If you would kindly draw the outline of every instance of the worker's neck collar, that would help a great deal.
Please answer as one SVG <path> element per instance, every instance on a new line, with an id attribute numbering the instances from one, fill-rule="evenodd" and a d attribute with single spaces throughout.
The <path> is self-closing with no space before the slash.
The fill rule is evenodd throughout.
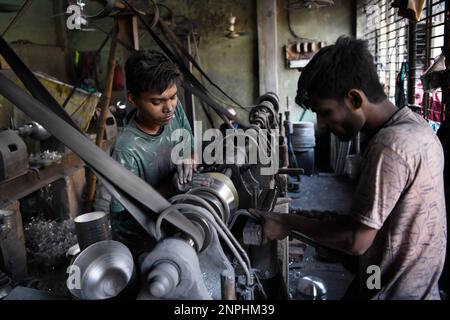
<path id="1" fill-rule="evenodd" d="M 133 120 L 137 129 L 150 136 L 155 137 L 161 135 L 164 130 L 164 126 L 160 125 L 150 126 L 146 126 L 141 123 L 143 122 L 140 122 L 137 116 L 138 114 L 136 113 L 133 118 Z"/>

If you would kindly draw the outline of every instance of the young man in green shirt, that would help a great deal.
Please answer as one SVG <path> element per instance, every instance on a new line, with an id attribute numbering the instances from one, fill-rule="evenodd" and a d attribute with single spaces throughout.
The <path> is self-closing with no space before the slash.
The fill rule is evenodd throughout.
<path id="1" fill-rule="evenodd" d="M 146 181 L 165 197 L 168 198 L 176 193 L 177 189 L 174 182 L 175 174 L 177 175 L 179 185 L 186 184 L 192 180 L 193 162 L 190 157 L 180 165 L 175 164 L 171 158 L 172 149 L 179 141 L 172 141 L 172 133 L 178 129 L 184 129 L 188 131 L 191 137 L 191 147 L 193 143 L 192 131 L 180 101 L 178 99 L 178 84 L 181 79 L 181 74 L 178 68 L 163 55 L 156 51 L 140 51 L 132 54 L 126 63 L 126 79 L 128 94 L 128 100 L 135 108 L 128 116 L 127 124 L 117 139 L 113 147 L 111 156 L 117 161 L 132 172 Z M 135 255 L 147 249 L 151 242 L 150 238 L 146 233 L 117 200 L 111 199 L 111 221 L 114 238 L 126 244 Z"/>

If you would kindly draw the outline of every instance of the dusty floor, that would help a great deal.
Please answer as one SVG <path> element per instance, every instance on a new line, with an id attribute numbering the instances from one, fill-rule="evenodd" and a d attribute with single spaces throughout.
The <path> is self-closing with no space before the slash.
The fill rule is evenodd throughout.
<path id="1" fill-rule="evenodd" d="M 352 183 L 348 178 L 325 174 L 320 174 L 312 176 L 302 176 L 300 184 L 300 192 L 296 193 L 290 193 L 289 196 L 292 200 L 290 206 L 290 210 L 304 216 L 321 218 L 347 214 L 351 204 L 351 197 L 353 188 Z M 305 297 L 299 295 L 296 289 L 298 279 L 304 276 L 314 276 L 321 279 L 327 289 L 327 295 L 321 299 L 334 300 L 341 299 L 354 276 L 351 272 L 344 268 L 342 264 L 337 262 L 323 261 L 312 246 L 304 245 L 299 245 L 298 241 L 291 241 L 290 246 L 290 271 L 289 284 L 291 299 L 305 299 Z"/>
<path id="2" fill-rule="evenodd" d="M 320 175 L 306 176 L 301 176 L 300 188 L 300 192 L 290 193 L 289 196 L 292 200 L 290 207 L 291 210 L 306 211 L 312 213 L 328 213 L 347 214 L 351 204 L 351 198 L 353 190 L 353 186 L 352 181 L 345 177 L 341 177 L 329 174 L 318 174 Z"/>

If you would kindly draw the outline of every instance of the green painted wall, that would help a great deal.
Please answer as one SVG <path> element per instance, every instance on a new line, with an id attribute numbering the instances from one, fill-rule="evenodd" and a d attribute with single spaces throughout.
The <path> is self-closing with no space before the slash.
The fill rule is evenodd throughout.
<path id="1" fill-rule="evenodd" d="M 184 16 L 191 20 L 195 23 L 200 34 L 199 51 L 200 60 L 203 68 L 209 77 L 240 103 L 245 106 L 253 104 L 258 96 L 258 62 L 256 20 L 256 0 L 232 0 L 228 1 L 218 0 L 167 0 L 161 2 L 172 9 L 174 16 Z M 104 34 L 100 32 L 78 32 L 68 31 L 70 45 L 81 50 L 95 50 L 104 38 Z M 237 16 L 237 31 L 245 31 L 245 35 L 235 39 L 225 38 L 227 17 L 231 14 Z M 140 28 L 140 49 L 158 48 L 143 28 Z M 103 29 L 109 31 L 113 26 L 112 19 L 104 19 L 97 22 Z M 198 119 L 207 123 L 205 116 L 199 105 L 196 110 Z M 238 109 L 239 119 L 246 119 L 249 115 L 244 111 Z M 214 94 L 226 101 L 229 101 L 213 88 L 207 86 Z M 102 53 L 102 61 L 106 62 L 109 50 L 105 49 Z M 162 15 L 167 16 L 167 10 L 162 10 Z M 102 74 L 107 70 L 99 70 Z"/>
<path id="2" fill-rule="evenodd" d="M 322 41 L 331 44 L 341 35 L 353 35 L 353 1 L 349 0 L 335 0 L 334 6 L 325 8 L 296 10 L 292 12 L 291 17 L 292 27 L 297 34 L 301 37 L 318 41 Z M 285 64 L 284 53 L 283 48 L 290 40 L 294 41 L 295 37 L 290 33 L 288 26 L 287 11 L 284 7 L 286 0 L 278 0 L 278 40 L 280 52 L 279 61 L 279 94 L 281 101 L 281 110 L 285 110 L 286 104 L 286 97 L 290 96 L 291 116 L 291 121 L 298 121 L 303 113 L 303 109 L 296 105 L 294 101 L 297 89 L 297 84 L 300 73 L 295 69 L 286 69 Z M 303 121 L 316 121 L 314 113 L 307 111 L 304 117 Z"/>
<path id="3" fill-rule="evenodd" d="M 163 3 L 171 8 L 175 16 L 184 15 L 195 23 L 200 34 L 199 53 L 201 65 L 210 78 L 243 106 L 253 105 L 258 95 L 258 62 L 256 20 L 256 0 L 167 0 Z M 226 38 L 227 19 L 232 13 L 237 19 L 236 30 L 246 33 L 237 39 Z M 206 121 L 203 111 L 198 106 L 197 111 L 197 119 Z M 247 112 L 237 109 L 239 118 L 245 120 L 249 117 Z M 143 48 L 152 46 L 151 40 L 147 35 L 142 44 Z M 206 86 L 217 96 L 228 102 L 219 92 L 210 86 Z"/>
<path id="4" fill-rule="evenodd" d="M 56 44 L 56 36 L 54 20 L 53 3 L 55 1 L 49 0 L 40 0 L 38 1 L 33 1 L 32 5 L 22 17 L 8 32 L 5 37 L 8 41 L 21 40 L 27 40 L 41 44 L 53 45 Z M 3 33 L 3 31 L 15 15 L 15 13 L 10 13 L 0 12 L 0 33 Z M 10 4 L 19 5 L 24 1 L 10 0 L 2 0 L 0 4 Z"/>
<path id="5" fill-rule="evenodd" d="M 25 40 L 34 44 L 20 45 L 13 45 L 17 52 L 22 58 L 27 65 L 39 66 L 41 71 L 48 73 L 60 73 L 62 68 L 58 68 L 55 64 L 55 60 L 48 59 L 48 56 L 52 56 L 47 52 L 63 54 L 62 49 L 54 46 L 57 42 L 57 35 L 55 29 L 55 21 L 53 7 L 53 1 L 49 0 L 43 0 L 39 1 L 34 1 L 31 6 L 18 22 L 6 33 L 4 37 L 8 42 L 12 42 L 20 40 Z M 9 127 L 9 120 L 13 115 L 13 106 L 4 98 L 0 96 L 0 129 Z M 0 5 L 0 33 L 1 35 L 16 13 L 14 12 L 2 12 L 2 8 Z M 2 0 L 0 4 L 14 5 L 21 4 L 23 1 L 11 0 Z M 63 58 L 58 61 L 65 61 Z M 63 67 L 65 62 L 62 62 Z M 12 75 L 9 71 L 8 74 Z"/>

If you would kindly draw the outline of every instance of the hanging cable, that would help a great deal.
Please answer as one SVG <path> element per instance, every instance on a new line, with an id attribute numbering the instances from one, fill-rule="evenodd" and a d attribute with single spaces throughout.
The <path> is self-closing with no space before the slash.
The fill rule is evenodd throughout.
<path id="1" fill-rule="evenodd" d="M 188 78 L 189 78 L 190 82 L 201 88 L 206 92 L 209 92 L 200 83 L 183 64 L 183 62 L 178 60 L 174 56 L 173 52 L 169 51 L 166 44 L 156 35 L 140 13 L 130 4 L 128 0 L 122 0 L 133 13 L 138 17 L 141 22 L 146 28 L 152 37 L 161 48 L 173 61 L 178 63 L 185 73 Z M 232 101 L 237 105 L 241 105 L 233 99 L 208 77 L 208 76 L 192 57 L 189 53 L 187 53 L 185 48 L 179 44 L 179 40 L 174 37 L 172 31 L 168 27 L 166 23 L 160 19 L 159 22 L 160 26 L 167 32 L 175 44 L 178 48 L 203 76 L 215 87 L 228 98 Z M 222 110 L 223 114 L 227 115 L 227 118 L 233 118 L 233 116 L 226 111 Z M 216 108 L 215 105 L 211 107 Z"/>
<path id="2" fill-rule="evenodd" d="M 8 30 L 19 20 L 32 4 L 33 0 L 25 0 L 17 13 L 7 26 L 1 35 L 1 37 L 4 37 Z"/>
<path id="3" fill-rule="evenodd" d="M 197 41 L 195 37 L 195 35 L 193 35 L 194 46 L 196 50 L 196 58 L 200 66 L 202 65 L 199 51 L 199 43 L 197 43 Z M 226 105 L 226 103 L 220 98 L 212 93 L 210 94 L 217 100 L 223 104 Z M 246 108 L 239 105 L 236 105 L 240 108 L 246 112 L 249 113 L 250 111 Z M 200 76 L 200 80 L 204 85 L 204 78 L 201 74 Z"/>
<path id="4" fill-rule="evenodd" d="M 287 13 L 287 16 L 288 28 L 291 34 L 297 39 L 310 42 L 318 41 L 312 39 L 306 38 L 298 35 L 294 29 L 292 25 L 292 18 L 291 14 L 293 10 L 303 8 L 299 3 L 298 1 L 293 1 L 286 0 L 285 3 L 285 9 Z"/>
<path id="5" fill-rule="evenodd" d="M 210 84 L 218 90 L 225 96 L 238 106 L 239 106 L 243 108 L 240 103 L 239 103 L 225 92 L 224 90 L 209 78 L 209 77 L 197 63 L 187 51 L 181 44 L 179 41 L 173 34 L 164 21 L 160 20 L 159 23 L 160 27 L 165 30 L 174 43 L 183 54 L 193 65 L 205 78 Z"/>

